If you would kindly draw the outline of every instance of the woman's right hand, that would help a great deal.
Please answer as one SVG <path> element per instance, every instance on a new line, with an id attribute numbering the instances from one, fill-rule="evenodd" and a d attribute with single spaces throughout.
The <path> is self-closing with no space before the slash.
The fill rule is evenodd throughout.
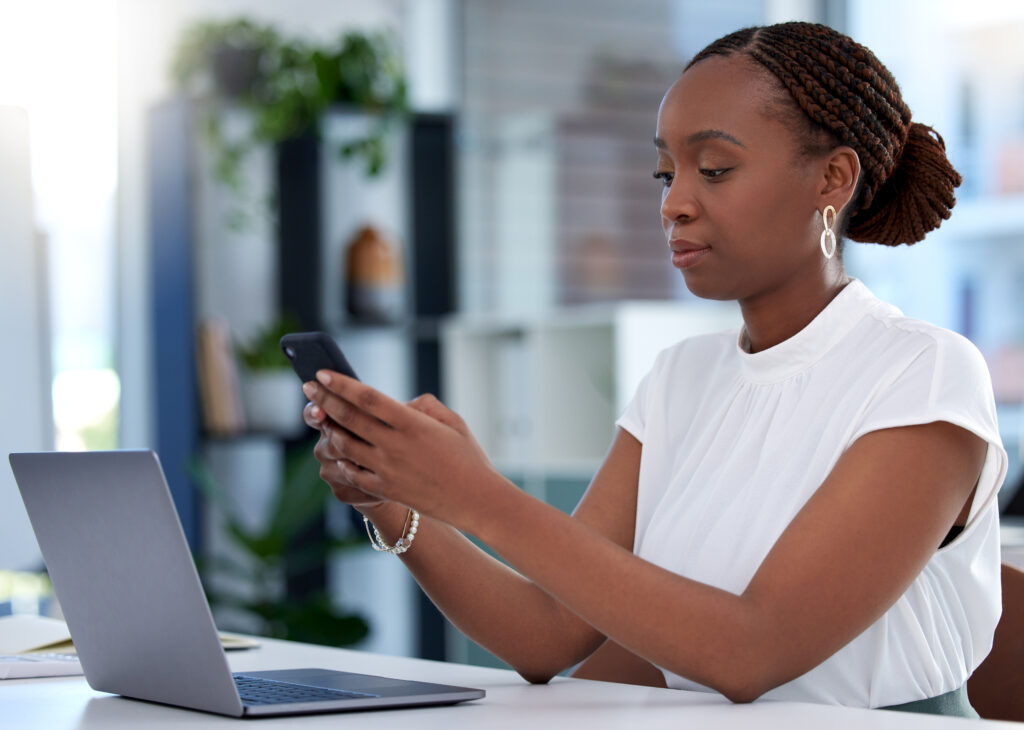
<path id="1" fill-rule="evenodd" d="M 386 500 L 359 490 L 347 481 L 337 461 L 348 462 L 331 446 L 330 430 L 339 426 L 331 421 L 320 407 L 312 403 L 307 403 L 303 410 L 303 419 L 308 426 L 319 431 L 320 437 L 314 451 L 314 455 L 320 463 L 320 477 L 327 483 L 338 500 L 351 506 L 364 513 L 387 504 Z"/>

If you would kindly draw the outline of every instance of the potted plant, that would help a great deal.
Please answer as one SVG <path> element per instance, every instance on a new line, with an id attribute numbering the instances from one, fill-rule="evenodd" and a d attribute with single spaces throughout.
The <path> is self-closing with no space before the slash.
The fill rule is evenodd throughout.
<path id="1" fill-rule="evenodd" d="M 304 427 L 301 414 L 305 399 L 298 381 L 279 345 L 280 338 L 286 333 L 298 331 L 301 327 L 294 317 L 283 315 L 256 333 L 249 339 L 237 345 L 237 351 L 242 367 L 240 380 L 242 400 L 248 428 L 253 431 L 264 432 L 286 437 L 300 434 Z"/>
<path id="2" fill-rule="evenodd" d="M 367 176 L 374 176 L 384 168 L 388 159 L 388 134 L 391 123 L 407 114 L 407 91 L 404 72 L 392 34 L 378 32 L 347 31 L 332 43 L 320 44 L 281 36 L 272 28 L 242 18 L 221 22 L 200 22 L 186 29 L 179 41 L 171 71 L 180 89 L 197 96 L 228 99 L 254 114 L 250 135 L 229 141 L 223 133 L 217 111 L 213 106 L 206 119 L 206 133 L 215 153 L 215 177 L 239 194 L 245 192 L 239 166 L 247 153 L 257 144 L 275 144 L 308 132 L 319 134 L 319 120 L 330 107 L 337 106 L 372 115 L 376 121 L 366 135 L 343 141 L 336 150 L 342 157 L 362 159 Z"/>
<path id="3" fill-rule="evenodd" d="M 172 62 L 172 76 L 182 86 L 203 94 L 215 93 L 226 98 L 241 99 L 257 95 L 268 65 L 282 42 L 274 28 L 263 26 L 243 18 L 221 22 L 198 22 L 186 28 L 179 40 Z"/>
<path id="4" fill-rule="evenodd" d="M 370 628 L 362 616 L 341 610 L 325 591 L 301 599 L 289 596 L 285 590 L 286 571 L 296 572 L 322 563 L 333 552 L 362 542 L 328 537 L 297 549 L 303 535 L 316 524 L 324 521 L 328 491 L 319 477 L 319 466 L 310 449 L 293 453 L 286 459 L 282 481 L 272 495 L 264 524 L 252 528 L 241 516 L 242 511 L 229 492 L 217 481 L 208 465 L 196 460 L 191 467 L 193 481 L 212 506 L 234 548 L 234 555 L 207 555 L 198 560 L 208 598 L 215 610 L 225 609 L 241 613 L 249 620 L 255 619 L 259 627 L 255 633 L 276 638 L 338 646 L 349 645 L 367 637 Z"/>

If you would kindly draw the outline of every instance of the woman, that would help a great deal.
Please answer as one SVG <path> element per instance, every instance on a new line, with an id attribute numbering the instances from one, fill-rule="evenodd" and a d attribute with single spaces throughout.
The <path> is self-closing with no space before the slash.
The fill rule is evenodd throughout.
<path id="1" fill-rule="evenodd" d="M 356 381 L 323 371 L 307 386 L 306 421 L 323 432 L 316 449 L 322 475 L 339 499 L 359 509 L 376 530 L 375 544 L 398 552 L 418 582 L 454 625 L 536 683 L 591 657 L 576 675 L 720 692 L 737 703 L 765 697 L 868 707 L 897 706 L 970 715 L 963 683 L 988 652 L 1000 611 L 998 517 L 994 497 L 1006 470 L 988 374 L 977 349 L 953 333 L 904 317 L 845 274 L 838 238 L 894 245 L 918 241 L 948 216 L 959 180 L 936 133 L 913 121 L 890 74 L 867 49 L 824 26 L 795 23 L 734 32 L 699 53 L 664 97 L 657 120 L 655 177 L 663 182 L 661 213 L 671 259 L 695 295 L 739 301 L 744 321 L 741 331 L 689 339 L 661 353 L 621 419 L 606 458 L 571 518 L 525 494 L 494 470 L 459 417 L 428 395 L 404 406 Z M 459 534 L 474 533 L 513 566 L 503 567 Z"/>

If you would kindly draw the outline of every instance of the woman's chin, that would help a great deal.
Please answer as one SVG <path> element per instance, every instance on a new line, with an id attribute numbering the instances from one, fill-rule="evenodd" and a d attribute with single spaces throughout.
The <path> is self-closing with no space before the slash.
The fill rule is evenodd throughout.
<path id="1" fill-rule="evenodd" d="M 684 269 L 682 275 L 687 288 L 694 296 L 702 299 L 723 301 L 736 299 L 733 287 L 727 283 L 710 279 L 706 277 L 696 276 Z"/>

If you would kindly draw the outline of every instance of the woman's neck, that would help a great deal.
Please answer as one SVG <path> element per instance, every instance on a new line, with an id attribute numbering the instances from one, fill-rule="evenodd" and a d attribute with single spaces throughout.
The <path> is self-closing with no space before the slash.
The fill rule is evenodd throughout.
<path id="1" fill-rule="evenodd" d="M 822 277 L 801 277 L 782 286 L 739 301 L 744 322 L 749 352 L 756 353 L 775 346 L 795 335 L 810 323 L 839 293 L 851 280 L 841 266 L 829 268 Z"/>

